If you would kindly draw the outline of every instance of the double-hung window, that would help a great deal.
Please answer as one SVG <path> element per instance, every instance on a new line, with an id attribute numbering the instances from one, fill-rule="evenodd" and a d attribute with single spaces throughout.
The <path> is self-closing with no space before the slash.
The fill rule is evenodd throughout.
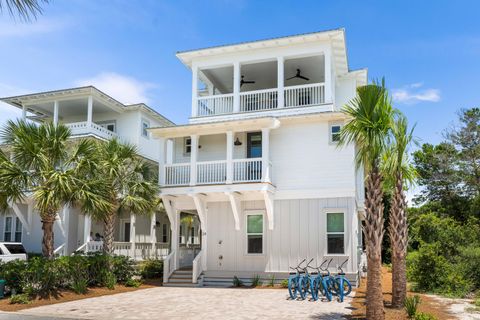
<path id="1" fill-rule="evenodd" d="M 329 140 L 330 138 L 330 143 L 337 143 L 340 139 L 341 124 L 331 124 L 330 127 L 330 135 Z"/>
<path id="2" fill-rule="evenodd" d="M 142 132 L 142 136 L 146 138 L 149 138 L 148 127 L 149 129 L 150 125 L 148 121 L 142 119 L 142 126 L 141 128 Z"/>
<path id="3" fill-rule="evenodd" d="M 247 254 L 263 254 L 263 231 L 264 227 L 263 222 L 263 214 L 247 214 Z"/>
<path id="4" fill-rule="evenodd" d="M 6 216 L 5 219 L 4 231 L 3 240 L 5 242 L 21 242 L 22 240 L 22 224 L 19 218 L 17 217 L 10 216 Z"/>
<path id="5" fill-rule="evenodd" d="M 345 239 L 344 224 L 344 212 L 327 212 L 327 254 L 345 254 Z"/>

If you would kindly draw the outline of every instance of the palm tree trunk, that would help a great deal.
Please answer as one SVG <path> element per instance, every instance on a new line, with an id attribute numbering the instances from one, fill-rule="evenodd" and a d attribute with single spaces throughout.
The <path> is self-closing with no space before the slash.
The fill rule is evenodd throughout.
<path id="1" fill-rule="evenodd" d="M 114 239 L 114 231 L 116 216 L 117 215 L 116 211 L 111 211 L 104 219 L 104 235 L 103 252 L 108 255 L 113 255 L 114 251 L 113 245 Z"/>
<path id="2" fill-rule="evenodd" d="M 367 251 L 367 283 L 366 306 L 366 318 L 370 320 L 384 320 L 384 307 L 382 289 L 381 250 L 382 242 L 384 232 L 383 227 L 384 220 L 383 217 L 383 206 L 382 199 L 383 195 L 382 188 L 382 177 L 376 165 L 367 176 L 365 205 L 366 209 L 365 234 Z"/>
<path id="3" fill-rule="evenodd" d="M 53 228 L 56 217 L 56 213 L 48 213 L 42 216 L 42 221 L 41 219 L 42 225 L 43 234 L 42 243 L 42 253 L 45 258 L 49 259 L 53 259 L 54 255 L 54 232 Z"/>
<path id="4" fill-rule="evenodd" d="M 406 275 L 406 259 L 408 236 L 408 228 L 406 214 L 406 206 L 405 195 L 403 191 L 403 178 L 401 172 L 396 172 L 396 181 L 394 195 L 390 212 L 390 224 L 389 231 L 392 248 L 392 307 L 398 308 L 403 306 L 406 295 L 407 288 L 406 287 L 407 282 Z"/>

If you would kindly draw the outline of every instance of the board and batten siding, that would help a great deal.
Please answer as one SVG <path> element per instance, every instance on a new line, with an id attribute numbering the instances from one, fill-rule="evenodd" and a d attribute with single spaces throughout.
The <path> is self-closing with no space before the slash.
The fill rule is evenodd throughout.
<path id="1" fill-rule="evenodd" d="M 313 266 L 320 265 L 326 255 L 326 212 L 344 210 L 345 216 L 345 255 L 333 255 L 332 272 L 335 266 L 343 262 L 348 255 L 349 261 L 344 271 L 351 273 L 357 273 L 357 250 L 358 220 L 355 207 L 355 201 L 353 197 L 349 198 L 300 199 L 288 200 L 274 200 L 274 230 L 268 230 L 268 220 L 264 214 L 264 253 L 260 255 L 247 255 L 246 250 L 246 214 L 252 211 L 264 211 L 264 203 L 260 201 L 242 201 L 241 205 L 240 224 L 240 230 L 235 230 L 233 216 L 229 202 L 214 202 L 208 203 L 207 218 L 207 268 L 209 275 L 216 272 L 221 273 L 277 272 L 282 273 L 288 272 L 289 266 L 296 266 L 303 258 L 314 259 Z"/>

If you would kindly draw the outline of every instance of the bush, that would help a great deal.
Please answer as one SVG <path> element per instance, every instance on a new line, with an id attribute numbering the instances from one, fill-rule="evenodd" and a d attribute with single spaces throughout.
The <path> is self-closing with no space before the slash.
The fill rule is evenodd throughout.
<path id="1" fill-rule="evenodd" d="M 82 279 L 78 278 L 73 281 L 71 285 L 71 288 L 75 293 L 80 294 L 86 294 L 88 290 L 88 280 L 86 279 Z"/>
<path id="2" fill-rule="evenodd" d="M 281 281 L 281 287 L 284 288 L 288 288 L 288 279 L 285 279 Z"/>
<path id="3" fill-rule="evenodd" d="M 0 278 L 6 280 L 6 289 L 14 294 L 22 292 L 22 285 L 21 281 L 22 279 L 22 275 L 27 265 L 25 261 L 18 260 L 14 260 L 6 263 L 0 263 Z"/>
<path id="4" fill-rule="evenodd" d="M 115 289 L 115 285 L 117 284 L 117 279 L 114 273 L 112 272 L 106 272 L 105 277 L 105 285 L 108 289 L 113 290 Z"/>
<path id="5" fill-rule="evenodd" d="M 420 312 L 415 314 L 414 320 L 436 320 L 438 319 L 434 316 L 430 314 L 426 313 L 424 313 Z"/>
<path id="6" fill-rule="evenodd" d="M 233 281 L 233 286 L 235 287 L 239 287 L 243 286 L 243 281 L 241 280 L 236 276 L 234 276 Z"/>
<path id="7" fill-rule="evenodd" d="M 141 264 L 140 269 L 140 273 L 143 279 L 149 279 L 162 278 L 163 274 L 163 262 L 162 260 L 152 259 L 148 259 L 150 260 L 146 260 Z"/>
<path id="8" fill-rule="evenodd" d="M 260 285 L 261 285 L 260 276 L 258 275 L 254 275 L 251 281 L 252 282 L 251 286 L 252 284 L 252 287 L 256 287 Z"/>
<path id="9" fill-rule="evenodd" d="M 28 295 L 26 294 L 15 294 L 17 295 L 12 295 L 12 297 L 10 299 L 10 304 L 26 304 L 30 303 L 30 299 Z"/>
<path id="10" fill-rule="evenodd" d="M 135 262 L 130 258 L 126 256 L 113 256 L 112 259 L 112 271 L 115 276 L 117 282 L 123 283 L 130 279 L 136 275 Z"/>
<path id="11" fill-rule="evenodd" d="M 275 276 L 273 273 L 269 279 L 268 286 L 273 287 L 275 283 Z"/>
<path id="12" fill-rule="evenodd" d="M 476 246 L 471 246 L 460 249 L 460 254 L 457 259 L 457 264 L 460 265 L 460 273 L 464 275 L 465 278 L 470 280 L 470 285 L 473 286 L 472 290 L 476 290 L 480 289 L 480 247 Z"/>
<path id="13" fill-rule="evenodd" d="M 407 297 L 405 300 L 404 305 L 405 311 L 406 309 L 407 317 L 410 319 L 414 319 L 417 312 L 418 305 L 420 304 L 420 297 L 417 295 L 415 295 L 411 297 Z"/>
<path id="14" fill-rule="evenodd" d="M 128 287 L 133 287 L 137 288 L 143 283 L 139 280 L 136 280 L 132 278 L 130 279 L 129 279 L 125 282 L 125 286 Z"/>

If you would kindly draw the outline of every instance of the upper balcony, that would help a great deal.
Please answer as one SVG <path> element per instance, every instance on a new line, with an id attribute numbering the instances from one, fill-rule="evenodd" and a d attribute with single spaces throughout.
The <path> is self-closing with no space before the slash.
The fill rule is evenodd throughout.
<path id="1" fill-rule="evenodd" d="M 323 111 L 332 110 L 332 86 L 330 60 L 325 53 L 299 57 L 279 57 L 265 61 L 255 62 L 236 62 L 230 65 L 215 67 L 193 68 L 192 117 L 192 122 L 203 122 L 202 117 L 225 116 L 232 114 L 266 111 L 280 111 L 292 108 L 317 106 Z"/>

